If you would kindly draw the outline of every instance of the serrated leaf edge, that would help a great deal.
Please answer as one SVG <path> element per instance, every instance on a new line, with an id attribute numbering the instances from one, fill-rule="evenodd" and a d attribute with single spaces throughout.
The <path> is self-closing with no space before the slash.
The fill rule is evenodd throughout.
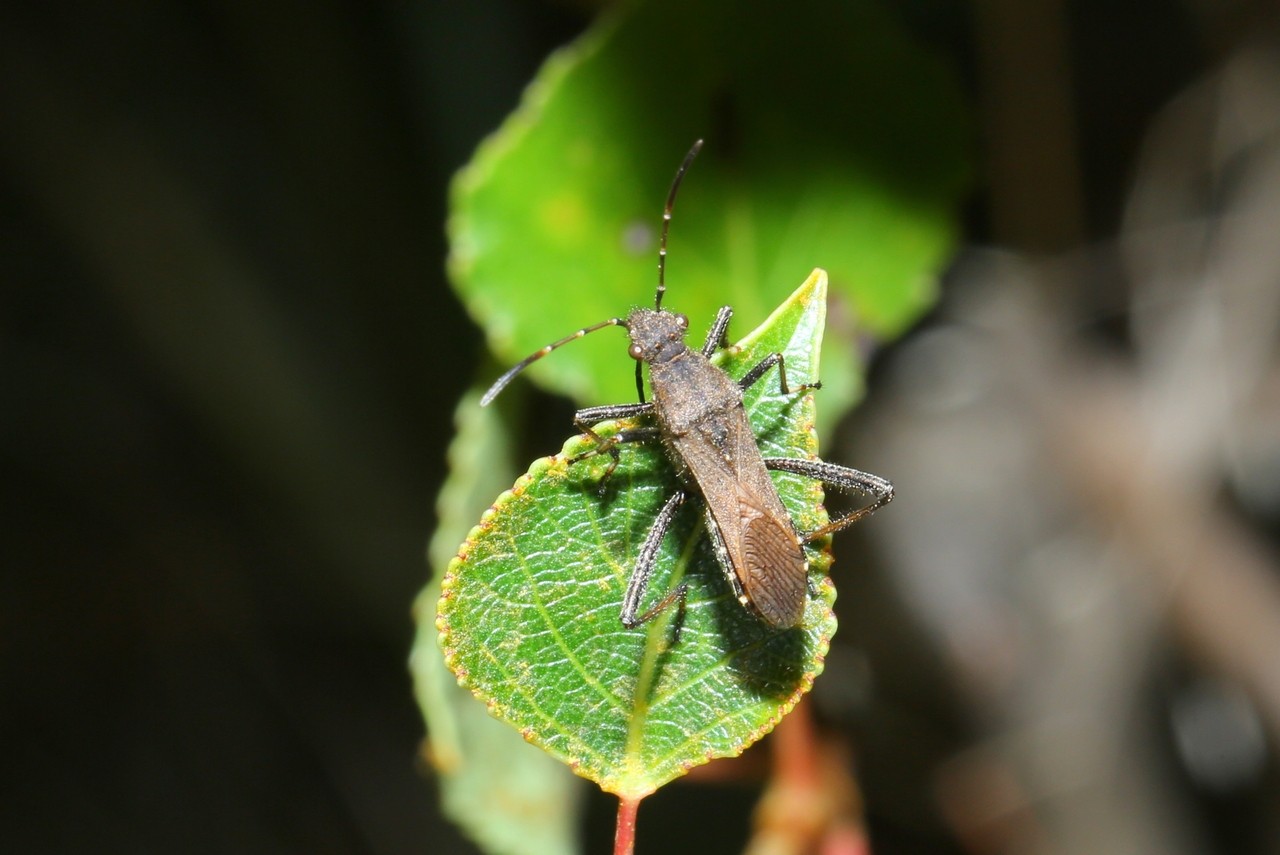
<path id="1" fill-rule="evenodd" d="M 471 683 L 452 643 L 447 604 L 463 563 L 476 539 L 492 527 L 492 520 L 504 506 L 522 495 L 533 481 L 555 470 L 561 470 L 560 475 L 565 475 L 572 459 L 594 448 L 594 441 L 582 434 L 567 438 L 559 454 L 536 459 L 508 491 L 504 491 L 480 517 L 447 567 L 437 607 L 436 627 L 445 663 L 460 685 L 470 691 L 498 719 L 513 724 L 504 713 L 507 705 Z M 826 612 L 817 634 L 810 667 L 805 667 L 791 695 L 776 704 L 775 712 L 731 751 L 706 751 L 701 757 L 675 765 L 681 774 L 717 758 L 737 756 L 768 734 L 811 688 L 823 669 L 838 623 L 833 610 L 836 592 L 828 574 L 832 561 L 829 537 L 808 552 L 811 573 L 815 568 L 822 573 L 818 591 Z M 596 754 L 585 744 L 577 757 L 553 748 L 540 739 L 532 726 L 514 726 L 525 740 L 562 759 L 574 773 L 593 781 L 605 791 L 636 799 L 650 794 L 673 778 L 654 782 L 653 778 L 624 769 L 623 774 L 595 776 L 584 770 L 581 758 Z M 794 301 L 814 299 L 814 292 L 826 293 L 827 273 L 816 267 L 793 294 L 732 348 L 734 353 L 750 347 Z M 819 447 L 813 420 L 806 425 L 808 455 L 815 458 Z M 605 438 L 627 423 L 606 421 L 594 429 L 598 435 Z M 569 743 L 582 744 L 576 735 L 556 727 Z M 709 725 L 686 739 L 686 744 L 695 744 L 697 734 L 714 730 L 715 725 Z M 818 368 L 819 349 L 814 348 L 812 367 Z M 826 314 L 824 296 L 818 328 Z M 555 727 L 553 716 L 543 715 L 544 720 Z M 820 496 L 821 485 L 815 482 L 813 491 Z M 668 756 L 679 752 L 675 747 Z"/>

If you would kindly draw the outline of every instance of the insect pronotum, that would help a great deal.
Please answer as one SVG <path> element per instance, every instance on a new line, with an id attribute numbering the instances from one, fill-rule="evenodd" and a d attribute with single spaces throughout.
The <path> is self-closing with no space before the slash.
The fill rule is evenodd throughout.
<path id="1" fill-rule="evenodd" d="M 573 424 L 598 443 L 592 453 L 609 453 L 612 459 L 605 478 L 619 465 L 619 444 L 661 440 L 682 485 L 664 502 L 643 542 L 622 603 L 621 621 L 628 629 L 643 623 L 687 593 L 683 584 L 643 614 L 639 609 L 663 540 L 679 508 L 693 497 L 701 499 L 714 552 L 738 600 L 774 628 L 790 628 L 801 623 L 806 597 L 808 572 L 803 544 L 853 525 L 893 499 L 892 483 L 876 475 L 818 460 L 762 457 L 743 407 L 743 390 L 758 382 L 776 365 L 783 395 L 821 387 L 819 383 L 789 387 L 782 353 L 771 353 L 736 381 L 709 361 L 717 349 L 728 346 L 727 332 L 733 308 L 721 307 L 700 351 L 687 346 L 688 318 L 663 309 L 668 232 L 675 198 L 684 174 L 703 145 L 699 139 L 686 155 L 675 176 L 665 203 L 659 249 L 658 282 L 653 308 L 635 308 L 624 318 L 613 317 L 545 346 L 506 371 L 481 398 L 485 406 L 523 369 L 561 346 L 607 326 L 622 326 L 630 336 L 629 354 L 636 360 L 636 384 L 641 403 L 589 407 L 576 412 Z M 769 477 L 769 470 L 789 472 L 870 496 L 871 503 L 810 532 L 798 532 Z M 652 425 L 626 429 L 604 440 L 591 429 L 603 420 L 652 418 Z M 648 364 L 652 401 L 645 402 L 642 366 Z"/>

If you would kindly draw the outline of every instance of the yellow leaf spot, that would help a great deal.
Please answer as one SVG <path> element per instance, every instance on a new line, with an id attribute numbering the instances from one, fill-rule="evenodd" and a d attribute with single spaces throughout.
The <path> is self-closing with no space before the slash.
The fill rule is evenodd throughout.
<path id="1" fill-rule="evenodd" d="M 540 206 L 538 219 L 548 238 L 561 244 L 574 244 L 582 242 L 585 238 L 588 220 L 586 206 L 579 193 L 565 192 L 551 197 Z"/>

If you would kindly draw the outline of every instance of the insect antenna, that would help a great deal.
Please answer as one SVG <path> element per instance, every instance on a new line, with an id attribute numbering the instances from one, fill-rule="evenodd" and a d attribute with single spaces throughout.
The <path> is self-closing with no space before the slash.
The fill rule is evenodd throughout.
<path id="1" fill-rule="evenodd" d="M 685 173 L 703 146 L 703 140 L 698 138 L 686 155 L 675 176 L 667 198 L 664 210 L 659 249 L 658 282 L 655 298 L 655 309 L 660 309 L 662 300 L 666 289 L 665 282 L 665 269 L 667 250 L 668 233 L 675 199 Z"/>
<path id="2" fill-rule="evenodd" d="M 588 334 L 610 326 L 621 326 L 626 328 L 625 319 L 615 317 L 594 325 L 579 330 L 572 334 L 545 346 L 524 359 L 507 371 L 495 381 L 480 400 L 480 406 L 487 406 L 510 382 L 517 375 L 532 363 L 544 357 L 556 349 L 571 342 L 581 338 Z"/>

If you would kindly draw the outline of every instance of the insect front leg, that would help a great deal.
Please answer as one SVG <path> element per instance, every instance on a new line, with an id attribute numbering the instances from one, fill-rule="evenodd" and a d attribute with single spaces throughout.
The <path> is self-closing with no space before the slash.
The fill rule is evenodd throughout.
<path id="1" fill-rule="evenodd" d="M 840 490 L 858 492 L 872 497 L 873 501 L 868 505 L 844 515 L 814 531 L 801 535 L 802 541 L 807 543 L 850 526 L 864 518 L 891 501 L 894 496 L 894 487 L 888 480 L 866 472 L 822 461 L 791 458 L 764 458 L 766 468 L 796 474 L 814 479 Z"/>
<path id="2" fill-rule="evenodd" d="M 620 462 L 620 455 L 617 446 L 623 443 L 651 441 L 661 436 L 657 427 L 645 427 L 622 430 L 607 438 L 601 436 L 593 430 L 594 426 L 603 421 L 644 416 L 653 414 L 653 403 L 640 404 L 608 405 L 586 408 L 576 411 L 574 419 L 574 426 L 595 442 L 595 447 L 568 460 L 570 465 L 597 454 L 606 453 L 610 455 L 611 461 L 600 482 L 600 491 L 602 495 L 610 479 Z"/>
<path id="3" fill-rule="evenodd" d="M 683 583 L 642 614 L 638 615 L 640 604 L 653 572 L 662 541 L 670 527 L 676 512 L 688 496 L 684 490 L 677 490 L 667 501 L 659 512 L 642 545 L 624 595 L 620 618 L 624 627 L 630 629 L 647 622 L 679 599 L 682 609 L 687 593 L 688 585 Z"/>
<path id="4" fill-rule="evenodd" d="M 616 458 L 617 454 L 615 447 L 619 443 L 638 440 L 625 438 L 625 434 L 648 432 L 650 428 L 641 428 L 621 432 L 607 439 L 594 432 L 593 427 L 603 421 L 631 418 L 652 415 L 654 408 L 652 402 L 641 404 L 607 405 L 586 408 L 576 411 L 574 418 L 574 426 L 597 444 L 597 448 L 573 458 L 572 463 L 589 456 L 601 453 L 609 453 Z"/>
<path id="5" fill-rule="evenodd" d="M 741 388 L 745 390 L 760 380 L 767 371 L 775 365 L 778 365 L 781 392 L 785 395 L 821 388 L 821 381 L 800 385 L 792 389 L 788 385 L 785 368 L 785 356 L 781 353 L 775 352 L 767 356 L 749 371 L 738 381 Z"/>
<path id="6" fill-rule="evenodd" d="M 719 310 L 716 318 L 709 330 L 701 352 L 703 356 L 710 358 L 717 350 L 728 346 L 728 328 L 733 312 L 732 306 L 724 306 Z"/>

